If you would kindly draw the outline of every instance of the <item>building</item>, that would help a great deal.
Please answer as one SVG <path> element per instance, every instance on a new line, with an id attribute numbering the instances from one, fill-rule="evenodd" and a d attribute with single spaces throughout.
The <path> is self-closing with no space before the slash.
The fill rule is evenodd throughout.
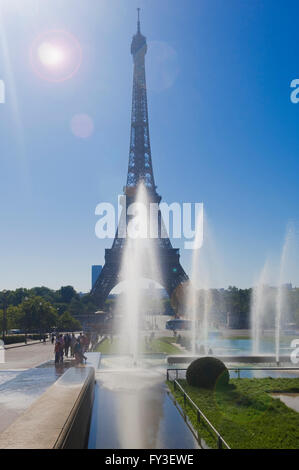
<path id="1" fill-rule="evenodd" d="M 102 270 L 102 265 L 93 265 L 92 268 L 92 288 L 93 288 Z"/>

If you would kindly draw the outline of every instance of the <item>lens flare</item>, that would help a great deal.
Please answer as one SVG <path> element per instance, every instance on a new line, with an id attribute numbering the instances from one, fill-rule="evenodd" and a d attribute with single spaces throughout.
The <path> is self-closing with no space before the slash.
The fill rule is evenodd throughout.
<path id="1" fill-rule="evenodd" d="M 86 139 L 90 137 L 93 133 L 94 129 L 94 124 L 92 119 L 89 115 L 85 114 L 77 114 L 75 115 L 74 115 L 71 121 L 70 126 L 72 133 L 77 137 L 82 139 Z"/>
<path id="2" fill-rule="evenodd" d="M 38 55 L 40 60 L 45 67 L 50 66 L 48 67 L 53 67 L 58 66 L 62 64 L 65 58 L 65 53 L 62 48 L 60 48 L 48 42 L 43 42 L 38 48 Z"/>
<path id="3" fill-rule="evenodd" d="M 81 66 L 82 58 L 82 49 L 77 39 L 71 34 L 65 31 L 49 31 L 36 38 L 31 47 L 30 52 L 30 58 L 33 69 L 38 76 L 45 80 L 53 82 L 62 82 L 71 78 L 75 75 Z"/>

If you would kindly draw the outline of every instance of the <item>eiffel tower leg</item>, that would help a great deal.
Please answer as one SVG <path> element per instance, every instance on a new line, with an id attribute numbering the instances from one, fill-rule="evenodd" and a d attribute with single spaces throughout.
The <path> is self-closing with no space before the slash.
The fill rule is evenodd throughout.
<path id="1" fill-rule="evenodd" d="M 166 278 L 165 287 L 170 298 L 177 287 L 188 281 L 189 279 L 187 275 L 180 264 L 178 263 L 176 266 L 171 268 L 171 271 Z"/>
<path id="2" fill-rule="evenodd" d="M 160 266 L 157 273 L 144 272 L 143 276 L 157 282 L 164 287 L 168 294 L 170 299 L 173 293 L 178 286 L 189 280 L 187 275 L 179 262 L 179 256 L 174 248 L 163 251 L 159 254 Z M 110 261 L 117 258 L 112 247 L 112 250 L 106 250 L 106 262 L 91 292 L 91 295 L 95 300 L 99 308 L 103 309 L 106 300 L 111 291 L 121 280 L 119 276 L 120 268 L 120 259 L 116 262 L 112 262 Z"/>
<path id="3" fill-rule="evenodd" d="M 94 299 L 99 308 L 99 309 L 103 309 L 106 300 L 109 294 L 114 287 L 118 284 L 119 280 L 118 275 L 118 271 L 115 266 L 109 264 L 105 264 L 91 292 L 91 295 Z"/>

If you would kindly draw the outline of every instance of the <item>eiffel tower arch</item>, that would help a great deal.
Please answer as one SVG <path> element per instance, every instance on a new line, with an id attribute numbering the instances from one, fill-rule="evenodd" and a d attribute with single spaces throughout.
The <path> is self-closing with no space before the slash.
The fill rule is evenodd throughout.
<path id="1" fill-rule="evenodd" d="M 155 184 L 152 161 L 150 141 L 145 66 L 145 57 L 147 50 L 146 38 L 141 34 L 139 12 L 138 8 L 137 32 L 133 37 L 131 48 L 134 65 L 131 122 L 130 148 L 127 181 L 124 191 L 127 207 L 135 201 L 138 185 L 142 183 L 146 189 L 149 202 L 160 204 L 161 197 L 157 192 L 157 188 Z M 188 277 L 180 263 L 179 249 L 173 248 L 169 238 L 163 232 L 163 221 L 159 209 L 158 214 L 158 238 L 154 239 L 158 261 L 158 268 L 155 273 L 149 271 L 147 267 L 150 263 L 144 263 L 144 270 L 143 277 L 152 279 L 162 285 L 170 297 L 176 288 L 184 282 L 188 281 Z M 102 308 L 111 290 L 120 282 L 124 280 L 121 275 L 121 262 L 126 238 L 120 238 L 118 229 L 112 247 L 105 250 L 105 264 L 98 278 L 91 291 L 91 295 L 95 300 L 99 307 Z M 125 222 L 128 223 L 128 217 Z"/>

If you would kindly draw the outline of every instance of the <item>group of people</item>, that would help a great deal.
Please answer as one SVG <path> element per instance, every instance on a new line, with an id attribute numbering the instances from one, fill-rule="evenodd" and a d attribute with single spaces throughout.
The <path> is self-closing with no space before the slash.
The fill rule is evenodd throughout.
<path id="1" fill-rule="evenodd" d="M 56 342 L 54 334 L 52 337 L 52 345 L 55 341 L 54 353 L 55 351 L 55 364 L 62 364 L 64 357 L 74 357 L 77 364 L 81 363 L 86 362 L 86 358 L 85 353 L 88 350 L 90 342 L 90 338 L 88 335 L 81 333 L 77 338 L 74 333 L 67 333 L 63 335 L 61 334 L 56 334 Z"/>

